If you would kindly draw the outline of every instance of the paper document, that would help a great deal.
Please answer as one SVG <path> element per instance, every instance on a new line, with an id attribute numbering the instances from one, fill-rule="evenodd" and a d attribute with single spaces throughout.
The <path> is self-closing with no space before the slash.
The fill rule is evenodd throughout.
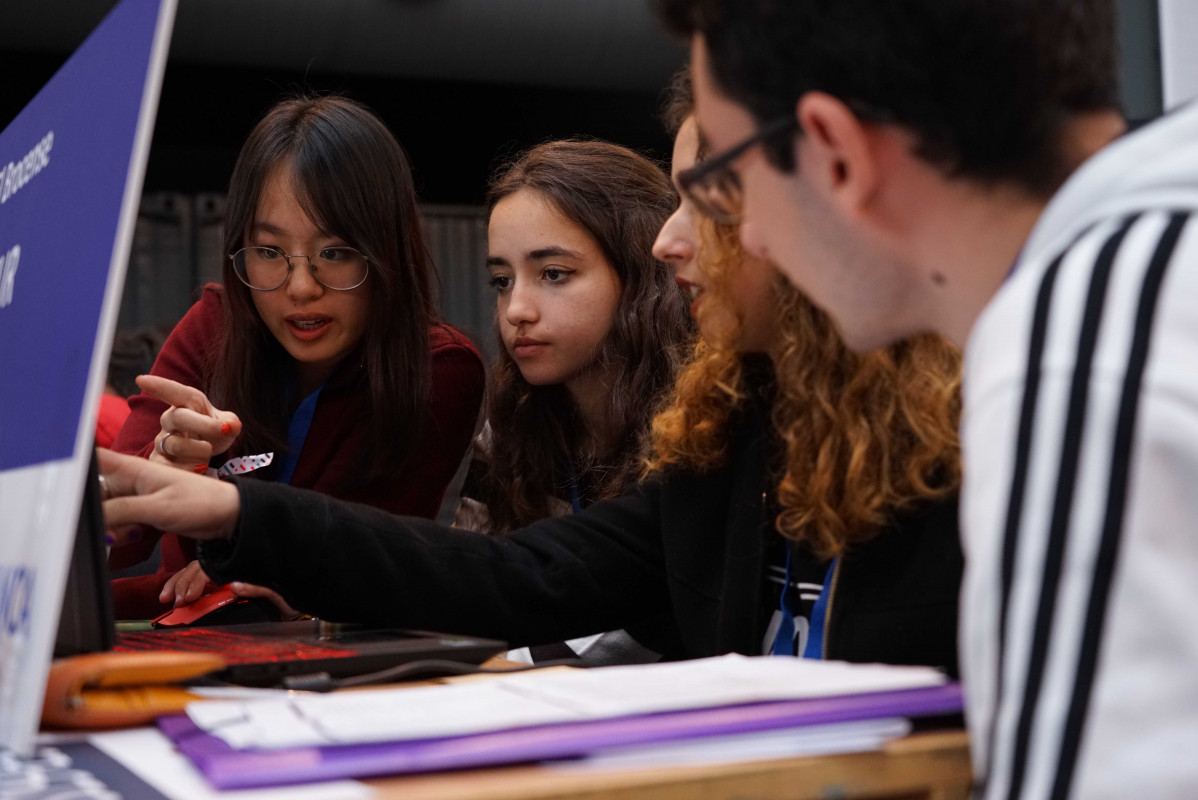
<path id="1" fill-rule="evenodd" d="M 933 668 L 854 664 L 767 656 L 749 657 L 733 655 L 682 662 L 569 671 L 532 672 L 461 684 L 323 695 L 293 694 L 285 698 L 190 704 L 186 713 L 199 728 L 216 736 L 235 748 L 274 748 L 406 741 L 465 735 L 512 728 L 760 702 L 817 698 L 942 686 L 948 680 Z"/>
<path id="2" fill-rule="evenodd" d="M 655 769 L 693 765 L 707 766 L 805 756 L 828 755 L 879 750 L 889 741 L 910 734 L 912 723 L 904 718 L 884 718 L 773 730 L 601 749 L 583 758 L 545 764 L 546 768 L 570 772 L 633 769 Z"/>

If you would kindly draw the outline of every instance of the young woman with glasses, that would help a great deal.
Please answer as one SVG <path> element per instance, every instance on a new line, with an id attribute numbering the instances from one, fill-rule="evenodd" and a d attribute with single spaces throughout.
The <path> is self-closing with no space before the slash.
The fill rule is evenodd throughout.
<path id="1" fill-rule="evenodd" d="M 533 645 L 619 627 L 665 658 L 692 658 L 731 652 L 939 666 L 955 672 L 957 600 L 962 564 L 956 522 L 960 469 L 956 433 L 960 360 L 956 349 L 938 337 L 922 337 L 868 357 L 847 350 L 828 320 L 766 265 L 743 254 L 733 228 L 700 219 L 692 203 L 684 198 L 656 241 L 655 254 L 673 265 L 698 322 L 702 340 L 680 372 L 666 406 L 653 420 L 644 475 L 624 493 L 575 514 L 538 521 L 496 539 L 337 505 L 319 497 L 252 485 L 215 485 L 100 454 L 114 495 L 105 506 L 114 532 L 168 513 L 167 498 L 185 496 L 189 534 L 206 539 L 203 562 L 222 577 L 279 582 L 291 602 L 322 617 L 471 632 Z M 289 550 L 285 566 L 275 562 L 283 536 L 257 522 L 268 518 L 291 536 L 317 537 L 325 520 L 351 543 L 330 565 Z M 700 144 L 693 124 L 681 124 L 691 111 L 688 86 L 674 86 L 675 175 L 699 159 Z M 314 591 L 299 576 L 352 574 L 358 587 L 386 586 L 386 603 L 377 589 Z"/>
<path id="2" fill-rule="evenodd" d="M 242 149 L 230 181 L 224 224 L 224 286 L 210 285 L 168 338 L 150 375 L 138 379 L 143 393 L 131 399 L 132 412 L 113 448 L 190 471 L 244 474 L 314 490 L 399 513 L 433 517 L 470 441 L 481 401 L 484 375 L 479 354 L 465 336 L 439 320 L 432 295 L 433 274 L 407 158 L 387 127 L 366 107 L 339 97 L 300 97 L 279 102 L 254 128 Z M 199 598 L 208 584 L 190 546 L 167 534 L 162 543 L 162 565 L 155 575 L 118 579 L 114 584 L 118 616 L 140 619 Z M 112 553 L 114 567 L 144 559 L 154 542 L 148 537 Z"/>

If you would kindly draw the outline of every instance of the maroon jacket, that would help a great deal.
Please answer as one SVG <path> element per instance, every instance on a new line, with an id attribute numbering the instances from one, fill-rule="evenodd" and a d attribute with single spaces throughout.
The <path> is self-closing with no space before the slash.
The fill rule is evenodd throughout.
<path id="1" fill-rule="evenodd" d="M 427 420 L 418 432 L 412 458 L 393 479 L 371 481 L 345 488 L 346 479 L 359 476 L 368 437 L 368 398 L 357 365 L 343 364 L 324 385 L 290 484 L 396 513 L 432 518 L 438 513 L 445 491 L 471 441 L 482 398 L 485 374 L 480 356 L 467 337 L 445 323 L 435 323 L 430 329 L 431 389 Z M 223 289 L 211 283 L 168 337 L 150 372 L 204 390 L 202 367 L 222 321 Z M 156 574 L 113 580 L 116 617 L 133 620 L 154 617 L 170 608 L 158 602 L 158 595 L 168 578 L 195 558 L 195 544 L 168 533 L 162 536 L 162 562 Z M 147 457 L 160 430 L 160 416 L 168 406 L 151 396 L 140 394 L 130 398 L 131 413 L 112 447 L 115 451 Z M 110 566 L 119 568 L 144 561 L 151 554 L 159 536 L 155 534 L 111 551 Z M 229 458 L 245 454 L 240 439 L 211 463 L 217 467 Z M 269 480 L 281 458 L 261 472 Z"/>

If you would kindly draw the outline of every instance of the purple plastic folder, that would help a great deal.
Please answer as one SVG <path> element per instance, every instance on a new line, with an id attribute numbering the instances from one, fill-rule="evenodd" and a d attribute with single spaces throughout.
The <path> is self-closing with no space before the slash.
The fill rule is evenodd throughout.
<path id="1" fill-rule="evenodd" d="M 270 750 L 235 749 L 217 737 L 202 730 L 184 715 L 159 719 L 159 728 L 217 789 L 240 789 L 329 780 L 469 768 L 583 756 L 600 749 L 823 724 L 893 717 L 917 717 L 961 712 L 963 705 L 960 684 L 951 683 L 934 687 L 702 709 L 530 727 L 456 737 L 398 742 L 290 748 Z"/>

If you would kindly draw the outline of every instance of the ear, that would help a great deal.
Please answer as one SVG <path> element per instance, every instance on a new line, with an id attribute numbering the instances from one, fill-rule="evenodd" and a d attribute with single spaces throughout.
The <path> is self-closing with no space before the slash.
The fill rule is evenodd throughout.
<path id="1" fill-rule="evenodd" d="M 871 141 L 870 131 L 840 99 L 822 92 L 812 91 L 803 95 L 797 103 L 796 113 L 807 148 L 801 168 L 813 182 L 827 192 L 831 200 L 850 216 L 858 216 L 874 196 L 877 189 L 879 166 Z"/>

